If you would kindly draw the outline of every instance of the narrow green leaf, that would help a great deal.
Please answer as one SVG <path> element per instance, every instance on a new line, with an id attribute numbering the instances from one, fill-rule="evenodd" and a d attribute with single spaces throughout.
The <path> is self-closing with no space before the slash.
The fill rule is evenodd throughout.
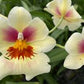
<path id="1" fill-rule="evenodd" d="M 57 53 L 57 55 L 61 53 L 59 52 L 62 52 L 64 50 L 60 48 L 56 48 L 47 53 L 48 56 L 51 57 L 55 56 Z"/>
<path id="2" fill-rule="evenodd" d="M 26 2 L 25 4 L 25 2 L 21 0 L 21 2 L 24 8 L 28 10 L 29 10 L 29 8 L 27 4 Z"/>
<path id="3" fill-rule="evenodd" d="M 51 62 L 54 62 L 64 60 L 68 54 L 67 53 L 65 50 L 60 51 L 62 52 L 57 53 L 56 52 L 54 56 L 50 58 Z"/>
<path id="4" fill-rule="evenodd" d="M 65 67 L 61 66 L 58 71 L 57 74 L 58 75 L 65 70 Z"/>
<path id="5" fill-rule="evenodd" d="M 47 79 L 45 80 L 49 83 L 47 84 L 58 84 L 56 80 L 56 78 L 55 80 L 51 74 L 45 74 L 41 76 L 45 79 Z"/>
<path id="6" fill-rule="evenodd" d="M 50 35 L 56 39 L 65 31 L 63 30 L 57 29 Z"/>
<path id="7" fill-rule="evenodd" d="M 6 82 L 6 84 L 40 84 L 37 82 Z"/>

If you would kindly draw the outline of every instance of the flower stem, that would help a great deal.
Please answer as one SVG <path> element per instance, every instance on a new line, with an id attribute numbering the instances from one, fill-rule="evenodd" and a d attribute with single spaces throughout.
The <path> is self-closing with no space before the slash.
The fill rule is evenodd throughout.
<path id="1" fill-rule="evenodd" d="M 62 22 L 64 17 L 62 16 L 57 25 L 49 31 L 49 34 L 53 32 Z"/>
<path id="2" fill-rule="evenodd" d="M 65 47 L 59 44 L 56 44 L 56 46 L 60 48 L 65 49 Z"/>

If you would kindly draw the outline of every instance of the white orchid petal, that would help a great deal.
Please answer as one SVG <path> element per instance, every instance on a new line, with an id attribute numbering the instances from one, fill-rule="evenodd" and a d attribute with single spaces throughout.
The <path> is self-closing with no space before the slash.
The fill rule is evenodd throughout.
<path id="1" fill-rule="evenodd" d="M 3 30 L 8 28 L 9 27 L 8 22 L 8 21 L 7 17 L 6 17 L 2 15 L 0 15 L 0 52 L 1 50 L 1 49 L 10 45 L 11 43 L 6 41 L 3 39 L 4 35 Z"/>
<path id="2" fill-rule="evenodd" d="M 72 17 L 70 18 L 74 19 L 81 18 L 81 17 L 77 11 L 75 10 L 74 6 L 70 6 L 72 7 L 70 9 L 68 9 L 72 11 Z"/>
<path id="3" fill-rule="evenodd" d="M 56 11 L 54 10 L 56 10 L 56 6 L 57 6 L 56 0 L 54 0 L 50 2 L 45 6 L 48 8 L 44 8 L 44 10 L 52 14 L 52 15 L 56 15 Z"/>
<path id="4" fill-rule="evenodd" d="M 50 61 L 47 55 L 46 55 L 42 53 L 37 53 L 39 54 L 33 55 L 35 56 L 31 58 L 33 59 L 28 58 L 30 59 L 26 59 L 22 60 L 24 59 L 18 59 L 20 60 L 16 59 L 9 60 L 10 62 L 6 64 L 8 65 L 5 64 L 7 67 L 12 66 L 11 69 L 12 70 L 10 74 L 9 72 L 7 75 L 11 75 L 20 74 L 25 74 L 26 75 L 26 79 L 29 80 L 35 76 L 40 75 L 38 74 L 48 73 L 50 71 L 51 67 L 48 63 L 49 61 L 50 63 Z M 5 71 L 3 74 L 4 76 Z"/>
<path id="5" fill-rule="evenodd" d="M 67 56 L 64 62 L 64 67 L 68 68 L 69 69 L 78 69 L 83 66 L 83 62 L 82 59 L 81 59 L 79 54 L 71 54 Z"/>
<path id="6" fill-rule="evenodd" d="M 58 13 L 63 13 L 65 9 L 65 13 L 67 10 L 67 8 L 68 10 L 71 5 L 71 0 L 54 0 L 50 2 L 45 6 L 48 7 L 43 9 L 45 10 L 52 14 L 52 15 L 56 15 L 54 16 L 59 15 L 57 16 L 62 15 Z M 61 6 L 60 7 L 60 5 L 61 5 Z M 57 10 L 58 9 L 60 10 Z"/>
<path id="7" fill-rule="evenodd" d="M 59 7 L 62 15 L 65 15 L 69 8 L 70 8 L 71 4 L 71 0 L 58 0 L 59 4 Z M 60 7 L 60 5 L 61 5 L 61 6 Z"/>
<path id="8" fill-rule="evenodd" d="M 53 38 L 48 36 L 49 37 L 47 37 L 43 40 L 35 42 L 33 42 L 32 41 L 31 46 L 33 46 L 33 48 L 34 48 L 36 52 L 47 52 L 54 48 L 56 44 L 56 42 Z"/>
<path id="9" fill-rule="evenodd" d="M 49 57 L 48 59 L 47 55 L 40 53 L 39 53 L 36 58 L 35 58 L 30 62 L 32 63 L 30 68 L 30 72 L 28 74 L 24 74 L 26 75 L 26 80 L 30 80 L 34 77 L 40 74 L 46 73 L 50 72 L 51 67 L 48 63 L 49 61 Z"/>
<path id="10" fill-rule="evenodd" d="M 68 26 L 70 31 L 73 31 L 77 29 L 81 26 L 81 22 L 77 21 L 79 22 L 74 22 L 70 23 L 69 21 Z"/>
<path id="11" fill-rule="evenodd" d="M 10 12 L 8 16 L 9 24 L 10 25 L 15 28 L 19 31 L 23 31 L 21 30 L 24 29 L 27 25 L 28 27 L 28 25 L 32 18 L 30 14 L 27 10 L 22 7 L 14 7 Z"/>
<path id="12" fill-rule="evenodd" d="M 0 80 L 4 78 L 4 77 L 9 75 L 11 73 L 12 69 L 11 70 L 12 64 L 10 64 L 9 60 L 4 58 L 2 55 L 0 58 Z"/>
<path id="13" fill-rule="evenodd" d="M 35 33 L 33 41 L 42 40 L 43 39 L 48 35 L 49 31 L 46 25 L 40 18 L 37 17 L 33 19 L 30 23 L 28 27 L 29 27 L 35 30 Z"/>
<path id="14" fill-rule="evenodd" d="M 79 53 L 79 44 L 83 39 L 81 34 L 79 33 L 76 33 L 72 34 L 70 38 L 68 40 L 65 45 L 65 48 L 68 53 Z"/>

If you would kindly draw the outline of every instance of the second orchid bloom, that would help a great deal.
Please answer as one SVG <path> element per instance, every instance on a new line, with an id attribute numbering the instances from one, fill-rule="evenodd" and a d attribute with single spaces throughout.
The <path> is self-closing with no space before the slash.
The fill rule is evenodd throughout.
<path id="1" fill-rule="evenodd" d="M 68 26 L 70 31 L 74 31 L 75 30 L 81 26 L 81 22 L 83 22 L 82 18 L 81 17 L 75 9 L 74 6 L 70 5 L 72 4 L 71 0 L 54 0 L 50 2 L 49 2 L 46 7 L 48 7 L 43 10 L 45 10 L 52 14 L 53 16 L 53 21 L 56 26 L 57 24 L 62 17 L 63 17 L 63 21 L 62 22 L 58 28 L 60 29 L 64 29 L 66 25 L 67 26 Z"/>
<path id="2" fill-rule="evenodd" d="M 64 67 L 71 69 L 78 69 L 84 65 L 84 29 L 83 27 L 82 33 L 79 33 L 77 32 L 71 35 L 71 36 L 68 40 L 65 45 L 65 49 L 69 54 L 66 58 L 64 63 Z"/>

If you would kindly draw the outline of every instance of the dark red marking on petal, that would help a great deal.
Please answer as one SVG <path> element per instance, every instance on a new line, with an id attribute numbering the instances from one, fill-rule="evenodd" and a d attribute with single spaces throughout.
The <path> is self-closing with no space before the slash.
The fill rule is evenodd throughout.
<path id="1" fill-rule="evenodd" d="M 80 53 L 84 53 L 84 40 L 82 40 L 78 46 L 79 46 L 79 51 Z"/>
<path id="2" fill-rule="evenodd" d="M 36 31 L 35 28 L 31 27 L 28 27 L 24 29 L 23 32 L 24 40 L 28 41 L 28 42 L 33 40 L 35 36 Z"/>
<path id="3" fill-rule="evenodd" d="M 3 35 L 3 39 L 6 41 L 11 42 L 15 42 L 17 39 L 18 35 L 18 31 L 15 29 L 11 27 L 10 27 L 6 29 L 3 29 L 2 31 Z"/>
<path id="4" fill-rule="evenodd" d="M 28 58 L 26 57 L 31 58 L 31 56 L 34 56 L 33 47 L 29 46 L 26 46 L 28 47 L 21 50 L 18 49 L 20 48 L 8 47 L 10 48 L 6 51 L 9 52 L 7 54 L 10 58 L 11 56 L 11 59 L 15 58 L 16 60 L 16 58 L 20 59 L 21 56 L 23 59 L 23 61 L 25 57 Z"/>
<path id="5" fill-rule="evenodd" d="M 61 13 L 58 7 L 56 7 L 56 14 L 60 16 L 61 16 Z"/>

